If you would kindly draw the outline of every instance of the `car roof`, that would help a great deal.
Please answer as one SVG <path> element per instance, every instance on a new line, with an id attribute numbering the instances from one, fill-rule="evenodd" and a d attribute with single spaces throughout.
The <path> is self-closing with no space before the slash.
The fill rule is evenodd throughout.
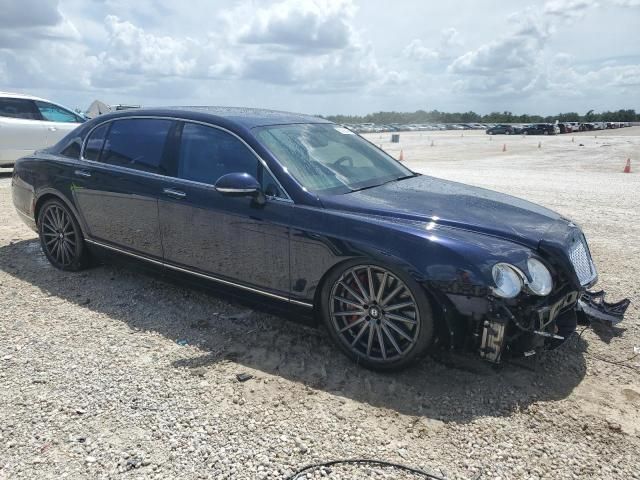
<path id="1" fill-rule="evenodd" d="M 0 91 L 0 97 L 9 98 L 15 98 L 33 100 L 37 100 L 44 101 L 48 102 L 49 101 L 43 98 L 31 95 L 19 93 L 10 92 L 6 92 Z"/>
<path id="2" fill-rule="evenodd" d="M 305 123 L 332 123 L 327 120 L 316 116 L 264 109 L 236 107 L 206 106 L 173 106 L 167 107 L 133 109 L 107 114 L 111 118 L 143 115 L 164 116 L 175 116 L 179 113 L 180 118 L 195 120 L 219 122 L 226 123 L 232 123 L 247 128 L 271 125 Z"/>

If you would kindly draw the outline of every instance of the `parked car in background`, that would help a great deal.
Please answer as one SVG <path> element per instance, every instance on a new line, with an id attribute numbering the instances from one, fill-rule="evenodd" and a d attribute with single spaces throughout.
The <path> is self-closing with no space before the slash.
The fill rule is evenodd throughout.
<path id="1" fill-rule="evenodd" d="M 503 124 L 499 124 L 494 126 L 487 129 L 486 132 L 488 135 L 503 134 L 510 135 L 516 133 L 514 127 L 510 125 Z"/>
<path id="2" fill-rule="evenodd" d="M 0 167 L 11 167 L 18 158 L 31 154 L 38 150 L 54 144 L 72 130 L 85 121 L 85 118 L 64 107 L 41 98 L 22 94 L 0 92 Z"/>
<path id="3" fill-rule="evenodd" d="M 524 127 L 522 133 L 526 135 L 554 135 L 559 133 L 559 129 L 556 125 L 545 123 L 540 123 L 536 124 L 532 124 Z"/>
<path id="4" fill-rule="evenodd" d="M 323 322 L 336 345 L 356 363 L 378 370 L 395 370 L 416 362 L 435 346 L 470 350 L 493 363 L 508 355 L 523 356 L 560 343 L 574 333 L 578 315 L 601 314 L 616 322 L 621 320 L 629 301 L 623 301 L 615 307 L 594 301 L 587 290 L 597 282 L 597 272 L 581 229 L 558 213 L 512 196 L 412 172 L 382 150 L 343 127 L 317 117 L 251 109 L 188 107 L 118 112 L 100 116 L 83 125 L 52 147 L 17 161 L 12 180 L 13 202 L 22 220 L 39 234 L 45 257 L 57 268 L 74 272 L 88 266 L 91 255 L 118 254 L 225 289 L 259 297 Z"/>
<path id="5" fill-rule="evenodd" d="M 573 132 L 573 127 L 571 123 L 569 122 L 561 122 L 563 123 L 558 123 L 556 124 L 559 130 L 559 133 L 564 134 Z"/>

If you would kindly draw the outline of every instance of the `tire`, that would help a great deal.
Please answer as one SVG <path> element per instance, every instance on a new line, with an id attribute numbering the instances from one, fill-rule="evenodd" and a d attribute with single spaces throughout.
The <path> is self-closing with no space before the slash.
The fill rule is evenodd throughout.
<path id="1" fill-rule="evenodd" d="M 543 133 L 545 135 L 549 135 L 549 132 L 545 130 Z"/>
<path id="2" fill-rule="evenodd" d="M 505 134 L 507 135 L 511 135 L 511 132 L 507 130 L 506 132 L 505 130 Z"/>
<path id="3" fill-rule="evenodd" d="M 46 202 L 40 210 L 37 221 L 38 231 L 43 252 L 51 264 L 58 269 L 66 271 L 79 271 L 89 266 L 90 260 L 89 255 L 80 226 L 72 213 L 62 201 L 53 199 Z"/>
<path id="4" fill-rule="evenodd" d="M 527 131 L 523 131 L 523 135 L 529 135 L 529 132 Z"/>
<path id="5" fill-rule="evenodd" d="M 391 268 L 377 261 L 363 259 L 348 262 L 330 274 L 321 291 L 320 309 L 323 322 L 336 345 L 357 364 L 376 371 L 393 371 L 405 368 L 421 359 L 428 351 L 433 341 L 434 323 L 430 302 L 425 292 L 417 282 L 404 272 Z"/>

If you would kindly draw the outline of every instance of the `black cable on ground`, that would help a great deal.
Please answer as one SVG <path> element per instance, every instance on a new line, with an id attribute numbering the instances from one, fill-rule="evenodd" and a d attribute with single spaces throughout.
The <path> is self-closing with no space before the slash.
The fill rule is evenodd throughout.
<path id="1" fill-rule="evenodd" d="M 325 467 L 337 465 L 352 465 L 356 464 L 365 465 L 370 465 L 395 468 L 401 470 L 433 480 L 446 480 L 445 478 L 426 472 L 422 470 L 397 463 L 382 460 L 364 459 L 342 459 L 307 465 L 286 478 L 285 480 L 297 480 L 303 473 Z M 479 480 L 481 473 L 478 473 L 473 480 Z"/>
<path id="2" fill-rule="evenodd" d="M 620 360 L 613 360 L 605 358 L 593 353 L 589 352 L 586 347 L 582 352 L 593 358 L 613 365 L 620 366 L 636 371 L 640 371 L 640 368 L 636 367 L 637 366 L 626 364 L 640 355 L 640 353 L 636 353 L 630 357 L 626 359 Z M 578 338 L 581 338 L 583 334 L 590 326 L 586 326 L 579 332 Z"/>

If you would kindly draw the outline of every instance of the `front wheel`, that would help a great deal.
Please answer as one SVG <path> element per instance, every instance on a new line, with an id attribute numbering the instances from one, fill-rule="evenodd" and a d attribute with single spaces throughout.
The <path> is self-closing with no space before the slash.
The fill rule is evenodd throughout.
<path id="1" fill-rule="evenodd" d="M 434 326 L 430 304 L 426 294 L 416 281 L 403 272 L 396 272 L 380 264 L 379 263 L 352 263 L 346 267 L 333 273 L 323 288 L 321 306 L 323 320 L 332 338 L 345 354 L 357 363 L 374 370 L 389 371 L 404 368 L 422 358 L 432 343 Z"/>
<path id="2" fill-rule="evenodd" d="M 84 243 L 84 239 L 79 224 L 68 208 L 60 200 L 48 200 L 38 214 L 38 231 L 43 252 L 53 266 L 62 270 L 77 271 L 86 267 L 89 262 L 89 254 Z"/>

